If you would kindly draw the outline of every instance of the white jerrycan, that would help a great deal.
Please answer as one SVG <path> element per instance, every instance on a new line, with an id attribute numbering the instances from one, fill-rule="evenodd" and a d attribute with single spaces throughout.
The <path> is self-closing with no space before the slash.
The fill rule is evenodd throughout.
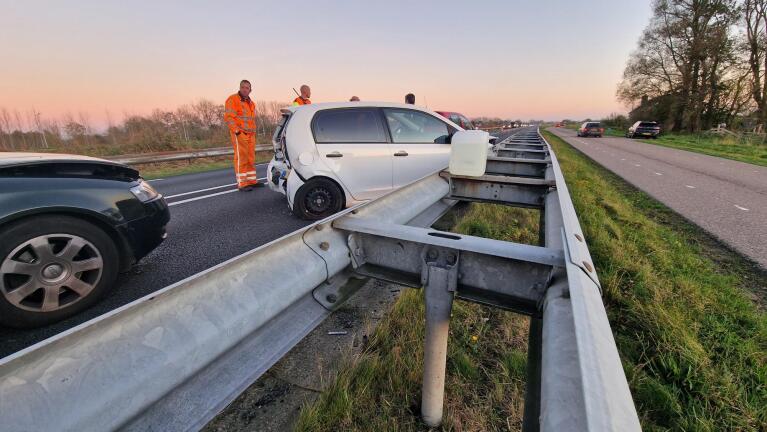
<path id="1" fill-rule="evenodd" d="M 478 130 L 470 130 L 468 131 L 459 131 L 454 134 L 451 139 L 451 151 L 449 165 L 449 172 L 454 175 L 469 176 L 477 177 L 485 174 L 488 151 L 489 132 Z"/>

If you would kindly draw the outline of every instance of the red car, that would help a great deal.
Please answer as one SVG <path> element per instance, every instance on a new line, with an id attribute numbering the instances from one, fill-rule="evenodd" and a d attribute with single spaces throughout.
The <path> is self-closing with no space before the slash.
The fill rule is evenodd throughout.
<path id="1" fill-rule="evenodd" d="M 461 114 L 456 112 L 440 111 L 434 111 L 466 130 L 472 130 L 477 129 L 468 118 Z"/>

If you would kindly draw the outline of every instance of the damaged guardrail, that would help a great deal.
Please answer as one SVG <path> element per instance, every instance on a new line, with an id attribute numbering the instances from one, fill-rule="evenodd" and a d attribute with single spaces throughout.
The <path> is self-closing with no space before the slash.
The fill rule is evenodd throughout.
<path id="1" fill-rule="evenodd" d="M 555 156 L 536 130 L 522 130 L 499 144 L 482 177 L 462 177 L 438 172 L 387 195 L 311 225 L 13 355 L 0 361 L 0 414 L 4 430 L 198 430 L 357 289 L 369 277 L 425 290 L 427 325 L 422 406 L 424 421 L 432 427 L 441 423 L 449 320 L 453 299 L 476 302 L 531 316 L 524 430 L 639 430 L 639 423 L 600 295 L 599 282 Z M 458 201 L 489 202 L 540 209 L 543 223 L 539 247 L 437 231 L 428 227 Z"/>

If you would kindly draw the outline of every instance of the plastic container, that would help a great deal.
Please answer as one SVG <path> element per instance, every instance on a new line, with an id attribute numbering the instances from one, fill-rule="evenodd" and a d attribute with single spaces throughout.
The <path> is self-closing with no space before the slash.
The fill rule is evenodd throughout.
<path id="1" fill-rule="evenodd" d="M 489 132 L 478 130 L 471 130 L 469 131 L 459 131 L 454 134 L 451 140 L 451 152 L 449 164 L 449 172 L 454 175 L 469 176 L 477 177 L 485 174 L 488 152 Z"/>

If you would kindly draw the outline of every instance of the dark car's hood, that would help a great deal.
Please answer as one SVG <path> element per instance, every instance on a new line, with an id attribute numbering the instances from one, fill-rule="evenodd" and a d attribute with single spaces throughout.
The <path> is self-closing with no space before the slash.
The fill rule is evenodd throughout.
<path id="1" fill-rule="evenodd" d="M 139 179 L 138 171 L 126 165 L 116 162 L 87 156 L 66 154 L 13 152 L 0 152 L 0 176 L 7 175 L 15 176 L 38 175 L 42 172 L 47 173 L 46 177 L 56 177 L 60 176 L 71 177 L 91 177 L 91 176 L 124 180 Z"/>

